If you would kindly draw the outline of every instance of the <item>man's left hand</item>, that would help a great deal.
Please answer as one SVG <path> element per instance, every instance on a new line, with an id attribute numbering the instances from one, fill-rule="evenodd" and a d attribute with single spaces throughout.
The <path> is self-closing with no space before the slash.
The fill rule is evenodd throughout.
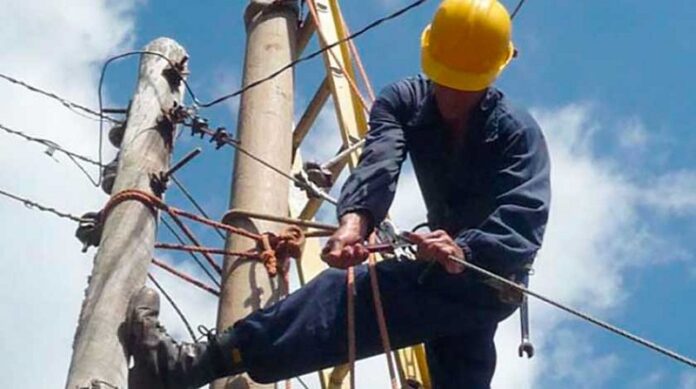
<path id="1" fill-rule="evenodd" d="M 414 233 L 405 233 L 407 238 L 412 242 L 417 245 L 417 251 L 416 256 L 420 259 L 439 262 L 449 274 L 456 274 L 464 272 L 465 266 L 452 260 L 448 257 L 453 256 L 466 260 L 464 257 L 464 252 L 444 230 L 437 230 L 432 232 L 422 234 Z"/>

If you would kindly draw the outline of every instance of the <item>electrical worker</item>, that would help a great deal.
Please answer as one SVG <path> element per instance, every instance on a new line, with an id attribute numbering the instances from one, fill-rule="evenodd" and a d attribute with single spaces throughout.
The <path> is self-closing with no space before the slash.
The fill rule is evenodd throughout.
<path id="1" fill-rule="evenodd" d="M 498 323 L 511 314 L 519 305 L 504 301 L 486 278 L 448 259 L 451 254 L 511 279 L 523 280 L 542 242 L 550 203 L 549 160 L 545 141 L 539 126 L 527 112 L 514 107 L 492 83 L 514 56 L 509 13 L 497 0 L 444 0 L 422 35 L 421 63 L 425 75 L 404 79 L 385 88 L 372 106 L 366 143 L 358 165 L 343 187 L 337 211 L 341 224 L 323 249 L 322 258 L 332 267 L 278 303 L 250 314 L 223 332 L 210 336 L 208 342 L 185 344 L 174 342 L 158 323 L 159 299 L 155 291 L 145 288 L 134 296 L 128 317 L 129 349 L 135 360 L 131 380 L 149 380 L 148 387 L 177 388 L 198 387 L 217 378 L 246 372 L 257 382 L 273 382 L 347 362 L 346 268 L 355 265 L 355 319 L 358 359 L 382 352 L 367 267 L 359 264 L 367 258 L 365 239 L 386 216 L 395 192 L 402 162 L 409 154 L 427 207 L 430 233 L 409 235 L 417 246 L 417 261 L 383 260 L 375 266 L 392 347 L 399 348 L 424 342 L 434 389 L 489 388 L 496 364 L 494 337 Z"/>

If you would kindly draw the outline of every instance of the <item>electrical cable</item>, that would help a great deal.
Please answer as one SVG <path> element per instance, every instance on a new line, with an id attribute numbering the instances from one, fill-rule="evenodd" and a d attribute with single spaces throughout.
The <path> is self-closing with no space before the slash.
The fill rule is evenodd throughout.
<path id="1" fill-rule="evenodd" d="M 251 89 L 263 83 L 271 80 L 278 76 L 287 70 L 292 68 L 301 63 L 312 59 L 333 48 L 360 36 L 385 22 L 398 17 L 414 8 L 418 7 L 429 0 L 418 0 L 386 16 L 375 20 L 359 30 L 333 43 L 295 60 L 291 62 L 265 77 L 250 83 L 238 90 L 229 94 L 224 95 L 206 103 L 197 103 L 200 108 L 207 108 L 220 103 L 234 97 L 238 96 Z"/>
<path id="2" fill-rule="evenodd" d="M 187 189 L 182 182 L 173 175 L 169 176 L 175 184 L 182 193 L 201 214 L 206 218 L 211 219 L 209 215 L 206 212 L 200 205 L 195 198 Z M 218 228 L 214 228 L 215 230 L 224 241 L 226 238 L 225 234 Z"/>
<path id="3" fill-rule="evenodd" d="M 30 142 L 35 142 L 47 147 L 46 154 L 52 157 L 53 152 L 57 151 L 61 152 L 67 156 L 82 172 L 90 181 L 93 185 L 98 186 L 98 181 L 92 178 L 92 177 L 82 165 L 79 161 L 85 162 L 102 168 L 105 167 L 98 162 L 90 158 L 65 149 L 55 142 L 45 138 L 41 138 L 28 135 L 24 132 L 12 129 L 0 123 L 0 129 L 8 133 L 22 138 Z"/>
<path id="4" fill-rule="evenodd" d="M 152 55 L 158 57 L 167 61 L 173 71 L 177 72 L 178 75 L 184 85 L 186 90 L 194 102 L 194 107 L 197 102 L 197 99 L 194 92 L 185 79 L 184 75 L 179 71 L 178 67 L 180 66 L 163 54 L 158 52 L 145 50 L 136 50 L 127 52 L 111 57 L 105 61 L 102 67 L 98 87 L 98 98 L 99 112 L 103 112 L 103 96 L 102 91 L 107 69 L 109 65 L 115 61 L 128 57 L 136 55 Z M 104 131 L 103 126 L 103 115 L 100 115 L 99 126 L 99 146 L 98 150 L 99 158 L 99 163 L 102 164 L 103 134 Z M 101 169 L 100 171 L 98 183 L 101 183 L 103 176 Z M 184 58 L 184 63 L 189 58 Z"/>
<path id="5" fill-rule="evenodd" d="M 216 286 L 221 287 L 220 283 L 213 275 L 209 270 L 202 262 L 195 253 L 189 252 L 190 255 L 198 265 L 204 272 L 208 277 Z M 186 244 L 182 237 L 180 236 L 166 219 L 161 217 L 160 220 L 162 223 L 169 231 L 182 245 Z"/>
<path id="6" fill-rule="evenodd" d="M 510 15 L 511 20 L 515 20 L 514 19 L 519 12 L 523 6 L 525 4 L 526 0 L 520 0 L 517 4 L 515 8 L 511 14 L 511 17 Z"/>
<path id="7" fill-rule="evenodd" d="M 196 337 L 194 332 L 189 322 L 184 314 L 173 299 L 164 289 L 154 277 L 151 273 L 148 273 L 148 277 L 150 280 L 165 298 L 173 308 L 184 324 L 192 339 L 195 344 L 196 341 Z"/>
<path id="8" fill-rule="evenodd" d="M 686 364 L 692 367 L 696 367 L 696 361 L 636 335 L 618 327 L 596 318 L 588 314 L 567 306 L 543 295 L 518 284 L 490 271 L 455 256 L 449 256 L 449 259 L 486 276 L 527 295 L 534 297 L 546 303 L 609 331 L 671 358 L 675 360 Z"/>
<path id="9" fill-rule="evenodd" d="M 59 217 L 67 219 L 79 223 L 85 221 L 84 219 L 68 213 L 60 211 L 54 208 L 42 205 L 29 199 L 20 196 L 0 189 L 0 195 L 4 196 L 19 202 L 23 203 L 26 207 L 39 210 L 39 211 L 51 213 Z"/>
<path id="10" fill-rule="evenodd" d="M 29 84 L 24 81 L 15 78 L 5 74 L 0 73 L 0 78 L 12 83 L 19 85 L 31 91 L 45 96 L 58 101 L 67 108 L 73 112 L 87 118 L 94 119 L 83 115 L 86 113 L 116 123 L 120 123 L 120 121 L 109 116 L 101 114 L 98 112 L 85 106 L 68 100 L 56 94 L 34 86 Z"/>

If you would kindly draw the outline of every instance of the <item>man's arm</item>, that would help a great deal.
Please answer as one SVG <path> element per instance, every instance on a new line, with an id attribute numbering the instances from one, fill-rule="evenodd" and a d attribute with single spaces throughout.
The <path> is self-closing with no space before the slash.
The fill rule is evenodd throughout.
<path id="1" fill-rule="evenodd" d="M 530 116 L 521 126 L 517 125 L 513 131 L 502 132 L 502 152 L 494 179 L 495 209 L 477 228 L 464 230 L 455 237 L 455 241 L 463 250 L 468 261 L 502 274 L 517 270 L 533 260 L 541 244 L 548 217 L 550 201 L 550 163 L 546 143 L 540 129 Z"/>
<path id="2" fill-rule="evenodd" d="M 326 245 L 322 254 L 323 259 L 332 266 L 344 268 L 363 261 L 368 255 L 361 244 L 376 225 L 384 219 L 393 200 L 401 167 L 406 155 L 404 134 L 402 124 L 407 113 L 403 108 L 403 90 L 395 84 L 382 91 L 374 103 L 370 112 L 369 129 L 364 147 L 357 166 L 348 178 L 342 189 L 337 208 L 337 215 L 340 222 L 339 228 Z"/>
<path id="3" fill-rule="evenodd" d="M 406 155 L 405 140 L 402 123 L 404 119 L 402 90 L 394 84 L 383 91 L 373 104 L 370 114 L 369 130 L 366 136 L 366 143 L 361 154 L 358 165 L 348 178 L 342 189 L 337 208 L 337 214 L 339 219 L 348 212 L 359 212 L 365 214 L 370 220 L 370 228 L 384 219 L 393 200 L 401 167 Z"/>

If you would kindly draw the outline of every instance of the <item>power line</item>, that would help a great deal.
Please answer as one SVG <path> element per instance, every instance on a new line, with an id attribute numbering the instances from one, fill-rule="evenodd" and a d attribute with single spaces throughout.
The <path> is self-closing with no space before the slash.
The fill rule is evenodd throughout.
<path id="1" fill-rule="evenodd" d="M 657 352 L 667 356 L 675 360 L 686 364 L 692 367 L 696 367 L 696 361 L 684 356 L 648 340 L 633 334 L 628 331 L 596 318 L 588 314 L 572 308 L 509 280 L 483 268 L 455 256 L 449 256 L 449 259 L 499 282 L 515 290 L 536 298 L 546 303 L 591 323 Z"/>
<path id="2" fill-rule="evenodd" d="M 183 183 L 173 175 L 171 175 L 172 180 L 182 193 L 203 216 L 209 219 L 211 219 L 209 215 L 206 212 L 200 205 L 195 198 L 187 189 Z M 219 228 L 215 228 L 215 230 L 222 239 L 225 239 L 225 236 Z"/>
<path id="3" fill-rule="evenodd" d="M 58 101 L 68 109 L 75 113 L 85 117 L 84 113 L 91 115 L 97 118 L 101 118 L 114 123 L 120 123 L 120 121 L 108 116 L 101 114 L 98 112 L 83 105 L 73 102 L 54 93 L 29 84 L 28 83 L 5 74 L 0 73 L 0 78 L 12 83 L 23 87 L 31 91 L 45 96 Z M 93 117 L 88 118 L 93 119 Z"/>
<path id="4" fill-rule="evenodd" d="M 64 148 L 52 140 L 31 136 L 21 131 L 14 129 L 12 129 L 0 123 L 0 130 L 2 130 L 9 134 L 20 137 L 27 141 L 37 143 L 47 147 L 47 149 L 44 153 L 53 158 L 53 153 L 57 151 L 64 154 L 75 164 L 90 181 L 93 185 L 98 186 L 98 181 L 94 179 L 79 161 L 81 161 L 101 168 L 105 167 L 98 162 L 88 157 L 71 151 Z"/>
<path id="5" fill-rule="evenodd" d="M 511 14 L 511 20 L 513 20 L 523 6 L 525 4 L 526 0 L 520 0 L 517 4 L 515 8 Z"/>
<path id="6" fill-rule="evenodd" d="M 211 280 L 216 286 L 221 287 L 220 282 L 212 275 L 208 269 L 202 262 L 194 253 L 189 251 L 190 255 L 198 265 Z M 162 223 L 169 231 L 182 245 L 186 244 L 182 237 L 178 234 L 168 221 L 162 217 L 159 217 Z"/>
<path id="7" fill-rule="evenodd" d="M 173 61 L 163 54 L 158 52 L 145 50 L 136 50 L 127 52 L 111 57 L 105 61 L 102 67 L 98 84 L 98 99 L 99 111 L 103 113 L 103 87 L 107 69 L 109 65 L 115 61 L 128 57 L 138 55 L 152 55 L 163 59 L 168 62 L 171 69 L 175 74 L 183 83 L 187 91 L 195 103 L 197 100 L 193 91 L 190 87 L 180 69 L 185 64 L 189 57 L 184 57 L 184 60 L 179 64 L 173 62 Z M 98 153 L 99 163 L 102 164 L 103 144 L 104 131 L 103 124 L 104 115 L 100 115 L 99 124 L 99 136 Z M 103 178 L 101 169 L 97 183 L 101 183 Z"/>
<path id="8" fill-rule="evenodd" d="M 64 212 L 57 210 L 54 208 L 43 205 L 26 198 L 24 198 L 18 195 L 10 193 L 1 189 L 0 190 L 0 195 L 4 196 L 19 202 L 23 203 L 26 207 L 53 214 L 59 217 L 71 220 L 71 221 L 79 223 L 83 221 L 83 219 L 74 215 Z"/>
<path id="9" fill-rule="evenodd" d="M 358 37 L 370 30 L 389 20 L 397 18 L 408 11 L 421 5 L 429 0 L 418 0 L 384 17 L 378 19 L 370 23 L 361 29 L 348 36 L 309 54 L 301 57 L 289 63 L 266 77 L 253 82 L 234 92 L 220 97 L 206 103 L 198 103 L 198 107 L 206 108 L 220 103 L 224 101 L 242 94 L 248 90 L 273 79 L 287 70 L 292 68 L 301 63 L 310 60 L 331 49 L 342 44 Z"/>
<path id="10" fill-rule="evenodd" d="M 194 343 L 197 341 L 195 334 L 189 322 L 184 314 L 173 299 L 164 289 L 154 277 L 151 273 L 148 273 L 148 277 L 150 280 L 165 298 L 173 308 L 182 321 L 190 335 Z"/>

